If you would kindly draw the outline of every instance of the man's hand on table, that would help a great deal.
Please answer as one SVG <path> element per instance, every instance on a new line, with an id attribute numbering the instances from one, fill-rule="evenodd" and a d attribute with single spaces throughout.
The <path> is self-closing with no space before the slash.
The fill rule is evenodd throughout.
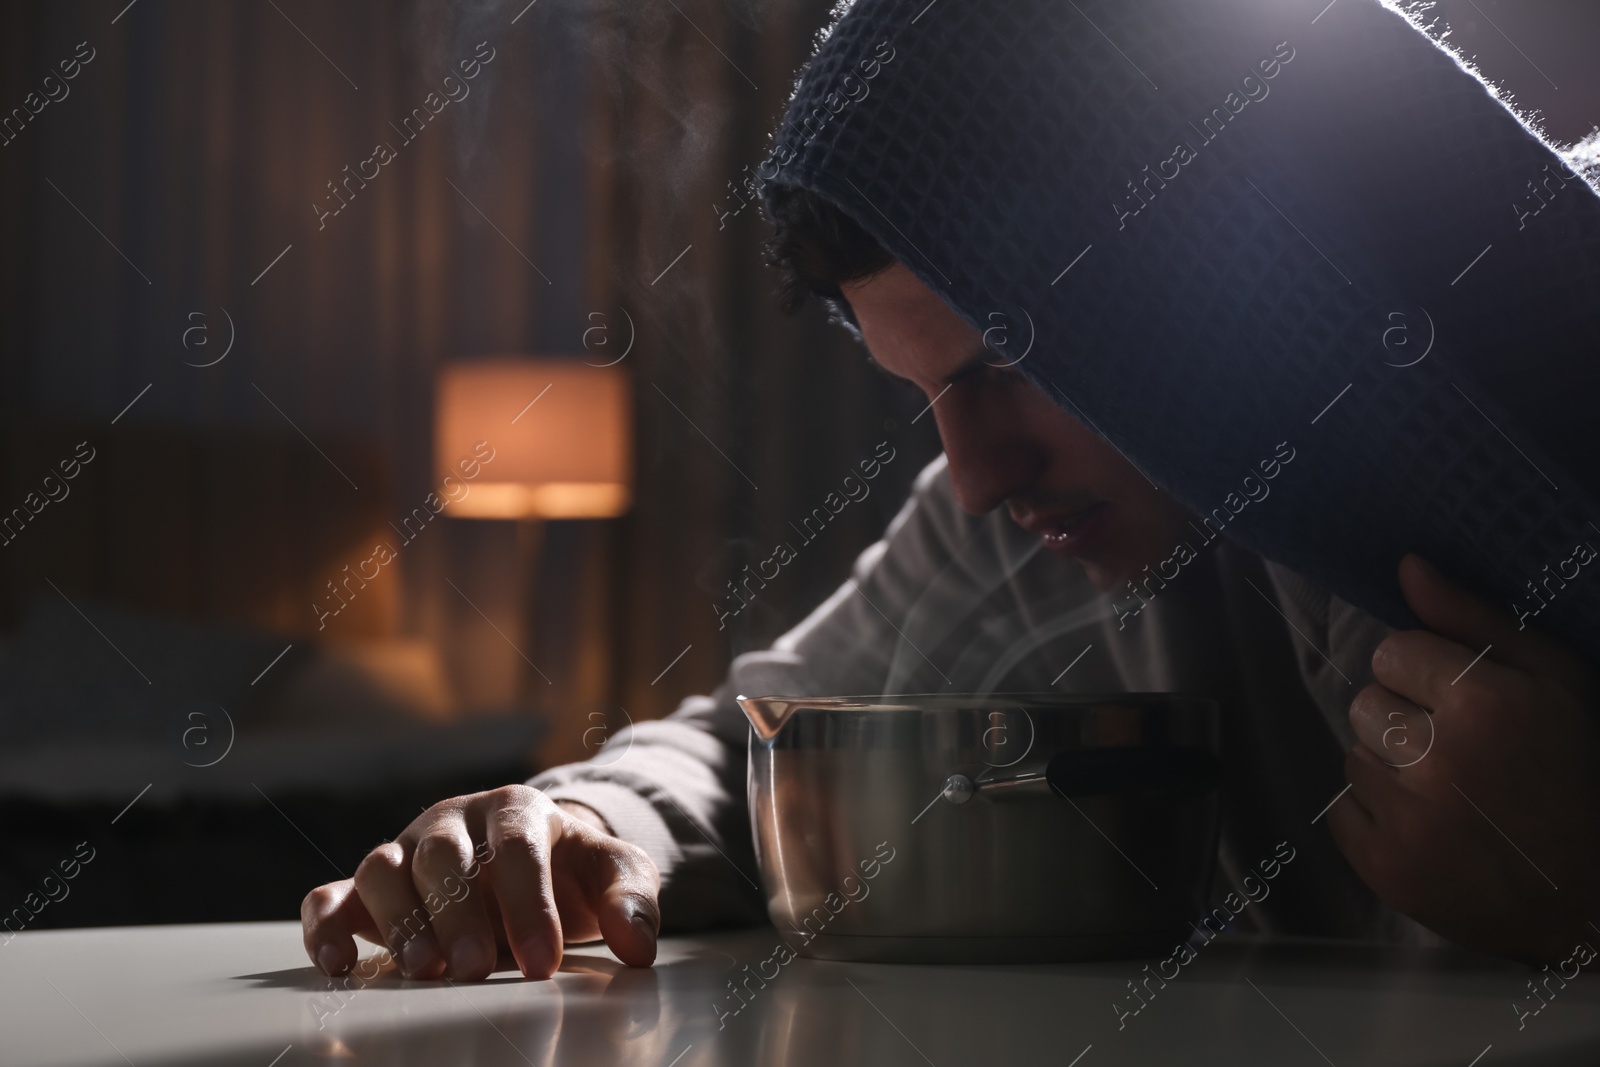
<path id="1" fill-rule="evenodd" d="M 320 886 L 306 896 L 301 909 L 304 943 L 312 960 L 329 976 L 346 973 L 358 960 L 354 936 L 388 947 L 408 978 L 481 980 L 493 972 L 499 946 L 509 947 L 525 977 L 549 978 L 560 964 L 564 944 L 603 939 L 622 963 L 642 967 L 653 964 L 659 927 L 657 867 L 642 850 L 614 837 L 599 814 L 580 804 L 553 801 L 531 786 L 515 785 L 440 802 L 423 813 L 395 839 L 371 851 L 352 878 Z"/>
<path id="2" fill-rule="evenodd" d="M 1401 561 L 1399 581 L 1413 611 L 1428 629 L 1391 634 L 1372 657 L 1376 682 L 1359 693 L 1349 717 L 1360 741 L 1345 760 L 1351 794 L 1330 808 L 1327 819 L 1335 841 L 1361 878 L 1389 905 L 1458 944 L 1532 962 L 1551 963 L 1571 955 L 1576 940 L 1600 936 L 1588 921 L 1600 922 L 1600 736 L 1595 675 L 1570 653 L 1450 582 L 1414 554 Z"/>

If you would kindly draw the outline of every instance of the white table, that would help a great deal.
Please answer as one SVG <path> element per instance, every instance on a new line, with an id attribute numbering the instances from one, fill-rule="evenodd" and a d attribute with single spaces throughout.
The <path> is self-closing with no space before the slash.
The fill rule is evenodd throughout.
<path id="1" fill-rule="evenodd" d="M 1450 952 L 1216 941 L 1119 1031 L 1113 1006 L 1144 961 L 1070 966 L 939 967 L 790 962 L 719 1029 L 715 1002 L 731 980 L 770 957 L 780 935 L 770 928 L 664 941 L 654 970 L 628 970 L 597 945 L 570 950 L 560 973 L 550 982 L 528 982 L 507 970 L 480 984 L 407 983 L 388 971 L 346 993 L 308 967 L 294 923 L 124 928 L 24 933 L 0 947 L 0 1062 L 9 1065 L 295 1065 L 349 1062 L 366 1064 L 645 1065 L 649 1067 L 907 1065 L 1224 1064 L 1234 1066 L 1408 1064 L 1478 1066 L 1600 1063 L 1600 974 L 1581 974 L 1519 1032 L 1510 1004 L 1526 993 L 1527 970 Z"/>

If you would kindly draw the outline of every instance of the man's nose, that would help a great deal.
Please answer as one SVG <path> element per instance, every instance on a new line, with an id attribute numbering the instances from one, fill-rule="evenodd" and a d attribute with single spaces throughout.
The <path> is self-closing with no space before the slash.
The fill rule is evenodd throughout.
<path id="1" fill-rule="evenodd" d="M 972 396 L 959 387 L 951 389 L 934 407 L 938 428 L 946 456 L 956 503 L 971 515 L 983 515 L 1032 487 L 1042 473 L 1048 458 L 1040 443 L 1029 438 L 1023 411 L 1016 406 L 980 396 Z"/>

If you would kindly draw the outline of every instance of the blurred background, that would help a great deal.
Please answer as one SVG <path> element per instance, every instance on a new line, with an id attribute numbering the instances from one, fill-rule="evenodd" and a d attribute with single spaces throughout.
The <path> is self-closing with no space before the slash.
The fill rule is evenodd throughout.
<path id="1" fill-rule="evenodd" d="M 13 0 L 0 9 L 0 813 L 0 913 L 10 928 L 291 917 L 310 886 L 342 875 L 433 800 L 523 779 L 540 767 L 596 755 L 615 731 L 716 686 L 731 656 L 768 643 L 840 583 L 853 556 L 878 536 L 938 443 L 922 399 L 869 368 L 855 344 L 814 306 L 793 320 L 776 312 L 752 176 L 831 0 L 68 0 Z M 1600 6 L 1586 0 L 1440 0 L 1427 17 L 1565 145 L 1600 124 Z M 728 588 L 787 540 L 798 552 L 746 609 L 727 617 Z M 883 441 L 895 452 L 862 501 L 825 504 Z M 39 879 L 86 849 L 95 857 L 59 897 Z"/>

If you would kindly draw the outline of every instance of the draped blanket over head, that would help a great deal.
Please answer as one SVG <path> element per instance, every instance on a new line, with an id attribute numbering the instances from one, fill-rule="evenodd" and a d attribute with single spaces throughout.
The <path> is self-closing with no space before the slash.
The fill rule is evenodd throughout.
<path id="1" fill-rule="evenodd" d="M 1415 625 L 1394 577 L 1400 556 L 1416 550 L 1533 624 L 1593 652 L 1600 638 L 1600 197 L 1477 78 L 1397 11 L 1367 0 L 861 0 L 845 9 L 802 74 L 760 178 L 817 192 L 851 216 L 990 341 L 994 363 L 1010 362 L 1203 519 L 1186 545 L 1194 552 L 1221 531 L 1398 626 Z M 1171 576 L 1187 556 L 1177 547 L 1156 569 Z"/>

